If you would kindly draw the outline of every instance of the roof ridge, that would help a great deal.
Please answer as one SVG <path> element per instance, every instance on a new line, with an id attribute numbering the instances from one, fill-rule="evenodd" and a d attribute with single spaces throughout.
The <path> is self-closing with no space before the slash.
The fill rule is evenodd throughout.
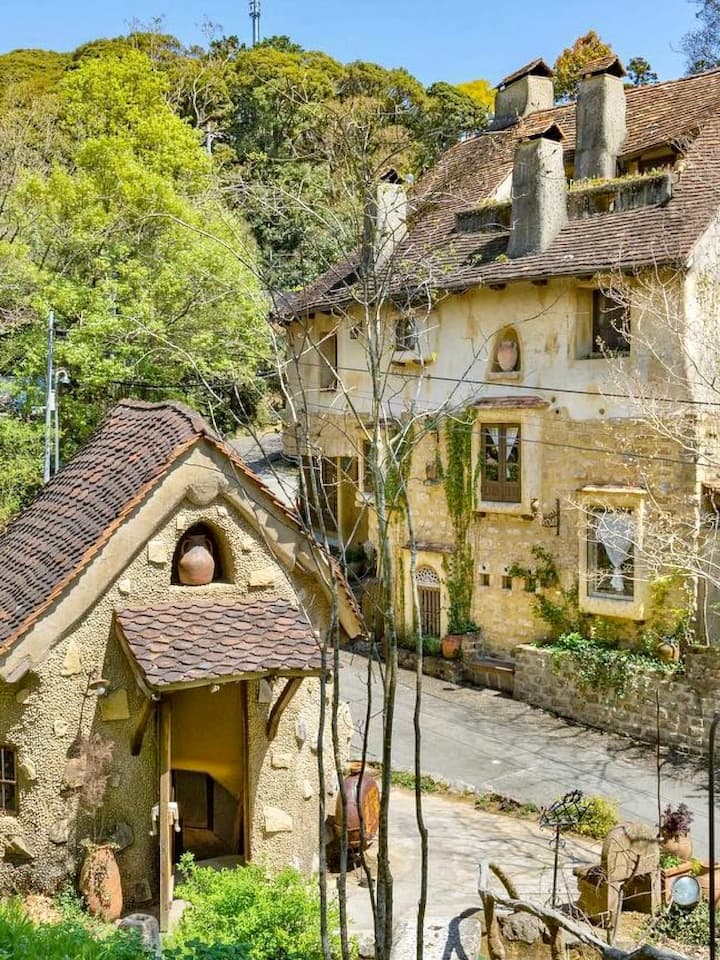
<path id="1" fill-rule="evenodd" d="M 118 407 L 148 411 L 167 409 L 172 410 L 186 418 L 195 433 L 202 435 L 220 436 L 216 430 L 211 426 L 199 412 L 183 402 L 167 398 L 160 401 L 146 401 L 133 398 L 121 398 L 109 412 L 107 417 L 111 416 Z"/>

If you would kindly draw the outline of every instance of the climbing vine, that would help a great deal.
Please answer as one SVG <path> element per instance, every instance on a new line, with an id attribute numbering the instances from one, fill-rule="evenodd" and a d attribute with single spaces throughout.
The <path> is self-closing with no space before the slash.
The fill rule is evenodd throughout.
<path id="1" fill-rule="evenodd" d="M 472 432 L 476 417 L 471 409 L 461 416 L 449 418 L 446 425 L 446 445 L 447 465 L 443 468 L 442 477 L 449 516 L 453 527 L 455 551 L 447 560 L 447 583 L 449 603 L 449 633 L 461 633 L 475 629 L 471 616 L 474 580 L 474 563 L 473 550 L 468 537 L 473 516 L 475 479 L 472 466 Z"/>
<path id="2" fill-rule="evenodd" d="M 390 450 L 385 481 L 385 499 L 388 506 L 395 509 L 404 510 L 407 505 L 407 484 L 410 474 L 413 449 L 415 438 L 414 428 L 411 423 L 402 428 L 390 438 Z"/>

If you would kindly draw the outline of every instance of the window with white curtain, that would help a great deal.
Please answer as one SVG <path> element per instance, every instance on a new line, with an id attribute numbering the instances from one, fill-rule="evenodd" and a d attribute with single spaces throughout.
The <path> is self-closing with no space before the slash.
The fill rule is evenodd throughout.
<path id="1" fill-rule="evenodd" d="M 593 509 L 588 513 L 587 556 L 587 594 L 591 596 L 609 599 L 630 600 L 634 599 L 635 585 L 634 553 L 635 541 L 635 519 L 631 509 Z"/>

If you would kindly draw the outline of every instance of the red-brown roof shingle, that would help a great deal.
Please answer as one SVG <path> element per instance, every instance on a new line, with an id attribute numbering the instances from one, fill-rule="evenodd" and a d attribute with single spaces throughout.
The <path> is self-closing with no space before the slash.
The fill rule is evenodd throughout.
<path id="1" fill-rule="evenodd" d="M 562 131 L 566 159 L 573 161 L 576 137 L 575 103 L 536 112 L 501 130 L 490 130 L 450 148 L 418 184 L 411 197 L 410 227 L 393 260 L 395 273 L 390 290 L 395 297 L 411 297 L 431 289 L 453 292 L 480 285 L 640 268 L 663 264 L 683 264 L 720 207 L 720 69 L 669 82 L 626 89 L 627 133 L 620 159 L 627 161 L 655 148 L 672 148 L 684 157 L 672 173 L 672 198 L 667 202 L 570 219 L 547 250 L 511 259 L 506 258 L 508 230 L 466 232 L 457 230 L 456 213 L 476 209 L 489 200 L 512 172 L 516 143 L 539 134 L 554 124 Z M 338 278 L 343 271 L 335 268 L 292 297 L 284 309 L 285 318 L 347 305 L 360 292 L 352 290 L 356 278 L 351 272 L 345 285 Z M 356 263 L 351 257 L 344 266 Z"/>
<path id="2" fill-rule="evenodd" d="M 285 674 L 298 672 L 319 673 L 321 665 L 319 646 L 306 615 L 284 599 L 263 600 L 252 598 L 224 597 L 188 599 L 145 607 L 129 607 L 116 612 L 116 624 L 120 638 L 151 689 L 219 680 L 250 674 Z"/>
<path id="3" fill-rule="evenodd" d="M 263 503 L 270 504 L 295 527 L 299 520 L 269 490 L 198 413 L 179 403 L 169 401 L 159 403 L 125 400 L 116 405 L 90 439 L 0 536 L 0 569 L 4 570 L 0 585 L 0 654 L 5 653 L 39 618 L 77 574 L 85 568 L 119 526 L 184 452 L 204 439 L 223 451 L 239 474 L 251 482 Z M 359 613 L 347 581 L 335 570 L 347 606 L 358 621 Z"/>

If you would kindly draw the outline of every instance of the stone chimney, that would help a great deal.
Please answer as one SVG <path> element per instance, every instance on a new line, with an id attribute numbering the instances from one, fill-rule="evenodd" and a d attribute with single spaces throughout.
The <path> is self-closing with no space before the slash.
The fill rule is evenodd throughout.
<path id="1" fill-rule="evenodd" d="M 491 127 L 496 130 L 513 124 L 518 119 L 540 110 L 548 109 L 553 106 L 554 96 L 552 77 L 553 72 L 542 59 L 536 59 L 504 79 L 497 85 L 495 100 L 495 114 Z"/>
<path id="2" fill-rule="evenodd" d="M 382 176 L 378 184 L 375 208 L 375 227 L 374 231 L 375 243 L 375 267 L 382 265 L 391 257 L 399 244 L 407 235 L 407 213 L 408 201 L 405 181 L 400 177 L 396 171 L 391 169 Z"/>
<path id="3" fill-rule="evenodd" d="M 617 176 L 617 161 L 627 134 L 626 119 L 626 105 L 623 78 L 626 73 L 618 57 L 613 54 L 585 64 L 579 78 L 576 108 L 576 144 L 574 180 L 609 179 Z"/>
<path id="4" fill-rule="evenodd" d="M 507 253 L 508 257 L 515 258 L 531 253 L 544 251 L 548 248 L 567 221 L 567 189 L 563 156 L 563 133 L 556 124 L 552 124 L 543 131 L 519 142 L 516 148 L 512 176 L 512 215 L 511 230 Z"/>

